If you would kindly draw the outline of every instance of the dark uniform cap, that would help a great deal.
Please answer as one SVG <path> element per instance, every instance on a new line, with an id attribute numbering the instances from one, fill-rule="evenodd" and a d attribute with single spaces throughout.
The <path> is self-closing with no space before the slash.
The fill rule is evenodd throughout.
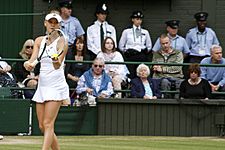
<path id="1" fill-rule="evenodd" d="M 95 14 L 99 14 L 100 13 L 105 14 L 109 14 L 108 8 L 106 4 L 107 3 L 100 3 L 96 6 L 96 10 Z"/>
<path id="2" fill-rule="evenodd" d="M 170 21 L 166 21 L 165 24 L 170 27 L 174 29 L 177 29 L 179 26 L 180 21 L 178 20 L 168 20 Z"/>
<path id="3" fill-rule="evenodd" d="M 60 0 L 59 3 L 60 8 L 61 7 L 72 8 L 72 0 Z"/>
<path id="4" fill-rule="evenodd" d="M 197 21 L 206 21 L 208 16 L 208 13 L 204 12 L 199 12 L 195 14 L 194 17 Z"/>
<path id="5" fill-rule="evenodd" d="M 143 18 L 144 16 L 142 12 L 140 11 L 134 11 L 130 17 L 133 18 Z"/>

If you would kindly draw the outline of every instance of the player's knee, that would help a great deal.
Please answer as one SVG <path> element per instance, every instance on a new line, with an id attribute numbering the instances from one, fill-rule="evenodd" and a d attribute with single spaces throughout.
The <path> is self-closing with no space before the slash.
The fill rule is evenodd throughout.
<path id="1" fill-rule="evenodd" d="M 42 134 L 43 132 L 44 134 L 44 128 L 43 124 L 39 124 L 39 128 Z"/>
<path id="2" fill-rule="evenodd" d="M 53 128 L 53 123 L 50 121 L 44 121 L 43 124 L 44 130 Z"/>

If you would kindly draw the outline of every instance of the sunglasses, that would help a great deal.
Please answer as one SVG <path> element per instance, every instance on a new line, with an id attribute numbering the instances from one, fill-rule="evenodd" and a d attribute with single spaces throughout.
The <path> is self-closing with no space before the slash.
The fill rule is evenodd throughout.
<path id="1" fill-rule="evenodd" d="M 95 68 L 99 67 L 100 68 L 104 67 L 102 66 L 104 65 L 94 65 Z"/>
<path id="2" fill-rule="evenodd" d="M 26 49 L 30 49 L 29 48 L 33 49 L 33 46 L 26 46 Z"/>

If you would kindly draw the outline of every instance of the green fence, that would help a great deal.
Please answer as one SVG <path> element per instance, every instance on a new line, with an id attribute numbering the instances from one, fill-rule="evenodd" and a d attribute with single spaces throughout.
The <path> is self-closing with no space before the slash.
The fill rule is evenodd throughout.
<path id="1" fill-rule="evenodd" d="M 153 136 L 222 136 L 225 132 L 225 100 L 202 100 L 184 99 L 186 100 L 174 99 L 148 100 L 138 99 L 100 99 L 98 102 L 97 107 L 61 107 L 55 125 L 55 131 L 57 135 L 130 135 Z M 31 105 L 29 100 L 0 99 L 0 133 L 7 135 L 15 135 L 19 133 L 25 133 L 25 135 L 40 135 L 35 110 L 35 104 Z"/>
<path id="2" fill-rule="evenodd" d="M 61 107 L 58 115 L 56 120 L 55 127 L 55 131 L 57 135 L 96 135 L 97 133 L 97 108 L 95 107 Z M 35 106 L 33 107 L 32 120 L 32 135 L 39 135 L 41 134 L 39 129 L 35 110 Z"/>
<path id="3" fill-rule="evenodd" d="M 25 133 L 29 133 L 29 115 L 30 101 L 28 100 L 24 100 L 6 99 L 0 99 L 0 133 L 3 134 L 10 134 Z"/>
<path id="4" fill-rule="evenodd" d="M 225 121 L 225 100 L 197 100 L 189 99 L 183 100 L 177 99 L 146 100 L 140 99 L 125 99 L 121 100 L 109 99 L 107 100 L 99 100 L 98 105 L 98 135 L 130 135 L 153 136 L 218 136 L 224 134 Z"/>

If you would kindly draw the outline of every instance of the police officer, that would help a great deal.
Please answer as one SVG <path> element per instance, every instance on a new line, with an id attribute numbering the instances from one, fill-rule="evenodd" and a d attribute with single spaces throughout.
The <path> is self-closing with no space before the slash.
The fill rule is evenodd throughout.
<path id="1" fill-rule="evenodd" d="M 129 28 L 125 29 L 122 33 L 122 35 L 119 42 L 119 49 L 124 53 L 126 62 L 127 61 L 136 61 L 140 62 L 141 61 L 147 61 L 148 57 L 149 56 L 145 54 L 148 54 L 152 47 L 152 44 L 149 32 L 141 27 L 143 17 L 144 17 L 143 13 L 140 11 L 134 11 L 131 16 L 132 26 Z M 127 65 L 130 72 L 130 76 L 129 76 L 131 79 L 135 77 L 136 77 L 136 69 L 138 65 L 130 64 L 128 65 Z"/>
<path id="2" fill-rule="evenodd" d="M 168 20 L 170 21 L 166 21 L 165 23 L 167 27 L 166 29 L 168 33 L 169 34 L 167 34 L 171 41 L 170 40 L 172 48 L 178 50 L 182 51 L 182 52 L 184 56 L 184 57 L 189 56 L 187 55 L 191 52 L 190 51 L 185 39 L 181 36 L 177 34 L 178 32 L 179 25 L 180 21 L 178 20 Z M 161 49 L 160 38 L 158 38 L 152 49 L 152 51 L 156 52 L 157 51 Z"/>
<path id="3" fill-rule="evenodd" d="M 85 33 L 82 26 L 81 25 L 79 21 L 76 17 L 71 16 L 72 10 L 72 1 L 70 0 L 62 0 L 60 1 L 59 2 L 60 10 L 60 14 L 62 18 L 61 27 L 68 39 L 68 43 L 69 47 L 67 55 L 67 59 L 70 54 L 71 53 L 74 42 L 77 37 L 80 37 L 84 38 L 84 35 Z"/>
<path id="4" fill-rule="evenodd" d="M 215 32 L 210 28 L 206 27 L 207 23 L 207 21 L 208 13 L 204 12 L 199 12 L 195 14 L 194 17 L 196 19 L 197 27 L 193 28 L 189 30 L 186 36 L 186 40 L 191 52 L 190 53 L 190 58 L 189 62 L 192 63 L 200 63 L 201 60 L 206 57 L 210 56 L 210 49 L 213 44 L 219 45 L 219 41 L 218 40 Z"/>
<path id="5" fill-rule="evenodd" d="M 107 4 L 102 2 L 98 4 L 96 8 L 95 14 L 97 18 L 93 25 L 89 26 L 87 29 L 87 45 L 89 56 L 91 60 L 94 60 L 99 52 L 101 52 L 101 48 L 103 40 L 107 37 L 111 37 L 114 41 L 116 46 L 116 32 L 115 27 L 109 24 L 106 20 L 108 13 L 109 15 L 108 6 L 106 5 Z"/>

